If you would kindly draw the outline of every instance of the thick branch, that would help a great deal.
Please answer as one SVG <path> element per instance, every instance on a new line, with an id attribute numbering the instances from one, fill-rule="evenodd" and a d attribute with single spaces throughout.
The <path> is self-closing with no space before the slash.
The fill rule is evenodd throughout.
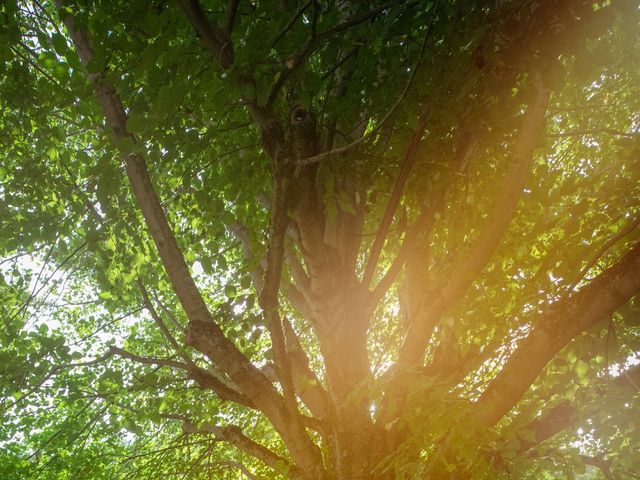
<path id="1" fill-rule="evenodd" d="M 238 6 L 231 2 L 229 13 L 232 12 L 232 16 L 228 17 L 226 31 L 209 22 L 198 0 L 178 0 L 178 4 L 193 27 L 202 40 L 208 50 L 212 52 L 215 59 L 222 69 L 228 69 L 234 63 L 234 55 L 233 46 L 229 34 L 231 30 L 235 16 L 235 10 Z"/>
<path id="2" fill-rule="evenodd" d="M 230 37 L 225 31 L 214 24 L 209 22 L 198 0 L 177 0 L 195 32 L 200 36 L 205 46 L 221 68 L 226 69 L 232 65 L 234 60 L 233 48 Z M 254 99 L 248 100 L 244 99 L 255 123 L 260 127 L 263 143 L 272 158 L 278 157 L 278 152 L 282 147 L 284 140 L 281 126 L 269 108 L 259 106 Z M 253 80 L 246 71 L 236 77 L 239 84 L 253 84 Z M 230 8 L 233 8 L 233 0 L 231 0 Z"/>
<path id="3" fill-rule="evenodd" d="M 293 457 L 306 471 L 320 473 L 323 467 L 319 451 L 308 436 L 299 415 L 295 398 L 295 390 L 291 375 L 278 308 L 278 296 L 282 267 L 284 239 L 288 222 L 288 196 L 287 175 L 282 172 L 282 168 L 288 162 L 287 147 L 281 126 L 269 108 L 261 107 L 254 101 L 248 101 L 248 107 L 255 122 L 260 127 L 263 143 L 273 162 L 275 181 L 274 197 L 265 275 L 260 298 L 260 305 L 270 332 L 276 367 L 276 371 L 284 391 L 284 402 L 278 402 L 277 419 L 271 418 L 274 425 L 281 433 Z M 197 0 L 179 0 L 183 9 L 194 29 L 202 38 L 207 48 L 219 62 L 223 69 L 227 67 L 220 60 L 220 48 L 226 46 L 215 37 L 217 27 L 209 23 L 204 15 Z M 240 77 L 240 82 L 250 81 L 245 76 Z"/>
<path id="4" fill-rule="evenodd" d="M 120 142 L 120 150 L 125 163 L 128 177 L 135 197 L 144 217 L 170 281 L 189 319 L 186 342 L 201 351 L 220 367 L 267 416 L 277 419 L 280 415 L 280 397 L 266 377 L 227 339 L 221 329 L 214 321 L 191 275 L 165 215 L 148 173 L 145 161 L 141 155 L 127 151 L 121 144 L 136 141 L 126 128 L 127 117 L 119 97 L 103 73 L 89 73 L 89 77 L 94 86 L 98 100 L 105 114 L 106 120 L 114 135 Z M 88 34 L 85 30 L 75 28 L 73 15 L 67 15 L 64 19 L 82 63 L 86 66 L 93 60 L 93 52 Z"/>
<path id="5" fill-rule="evenodd" d="M 419 321 L 413 321 L 409 328 L 401 349 L 399 364 L 410 365 L 420 361 L 429 338 L 437 322 L 450 306 L 462 295 L 488 262 L 507 229 L 515 212 L 529 169 L 538 132 L 542 126 L 550 92 L 537 81 L 537 95 L 535 101 L 530 105 L 523 119 L 512 154 L 507 165 L 507 170 L 494 201 L 494 206 L 480 234 L 470 247 L 467 255 L 448 272 L 446 282 L 430 296 L 428 305 L 424 306 L 424 314 L 419 317 Z"/>
<path id="6" fill-rule="evenodd" d="M 292 371 L 294 378 L 297 382 L 298 386 L 297 390 L 300 397 L 312 414 L 319 419 L 326 419 L 330 412 L 330 405 L 328 396 L 315 373 L 309 366 L 309 360 L 301 344 L 297 335 L 288 319 L 284 318 L 283 321 L 288 354 L 291 361 Z"/>
<path id="7" fill-rule="evenodd" d="M 640 243 L 637 243 L 618 263 L 604 271 L 580 291 L 551 305 L 536 324 L 530 334 L 522 342 L 484 393 L 478 403 L 480 409 L 484 408 L 483 421 L 489 425 L 493 425 L 513 407 L 521 398 L 555 354 L 577 335 L 608 316 L 631 299 L 640 289 Z"/>
<path id="8" fill-rule="evenodd" d="M 229 38 L 234 28 L 237 15 L 237 11 L 239 6 L 240 0 L 229 0 L 225 22 L 224 31 L 227 35 L 228 39 Z"/>
<path id="9" fill-rule="evenodd" d="M 267 255 L 267 263 L 264 275 L 263 288 L 260 293 L 259 302 L 263 312 L 264 318 L 269 330 L 274 354 L 275 371 L 282 387 L 292 421 L 301 435 L 300 439 L 307 437 L 298 413 L 294 384 L 292 378 L 290 360 L 287 352 L 282 324 L 279 312 L 278 296 L 280 288 L 284 256 L 284 244 L 287 226 L 289 221 L 288 214 L 288 179 L 280 168 L 276 165 L 274 198 L 272 204 L 272 214 Z M 308 448 L 313 448 L 309 441 Z"/>

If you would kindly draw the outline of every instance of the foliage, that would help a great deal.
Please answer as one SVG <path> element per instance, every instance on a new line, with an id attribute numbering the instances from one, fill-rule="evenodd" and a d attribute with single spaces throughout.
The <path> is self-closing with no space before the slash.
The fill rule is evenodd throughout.
<path id="1" fill-rule="evenodd" d="M 352 2 L 179 1 L 169 2 L 8 0 L 0 5 L 0 273 L 0 411 L 1 479 L 220 478 L 400 478 L 637 478 L 639 449 L 640 253 L 640 100 L 640 9 L 635 1 L 444 0 Z"/>

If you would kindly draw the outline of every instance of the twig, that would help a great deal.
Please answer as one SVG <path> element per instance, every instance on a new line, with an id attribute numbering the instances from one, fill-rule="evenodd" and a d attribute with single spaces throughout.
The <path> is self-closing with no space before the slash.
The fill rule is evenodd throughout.
<path id="1" fill-rule="evenodd" d="M 640 215 L 638 215 L 624 226 L 619 232 L 608 240 L 597 252 L 587 264 L 580 272 L 577 277 L 568 288 L 569 291 L 573 290 L 576 286 L 607 251 L 620 240 L 634 231 L 640 224 Z"/>

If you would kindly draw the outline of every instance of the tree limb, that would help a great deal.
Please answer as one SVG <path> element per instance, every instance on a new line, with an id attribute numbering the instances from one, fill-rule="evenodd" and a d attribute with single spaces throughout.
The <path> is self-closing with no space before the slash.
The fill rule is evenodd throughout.
<path id="1" fill-rule="evenodd" d="M 288 179 L 281 173 L 276 173 L 274 197 L 272 208 L 272 213 L 268 245 L 266 267 L 264 273 L 263 287 L 259 296 L 259 300 L 271 337 L 276 373 L 282 386 L 287 400 L 292 413 L 297 410 L 295 403 L 295 391 L 291 377 L 291 370 L 286 350 L 282 325 L 279 313 L 278 295 L 280 288 L 284 256 L 284 245 L 286 230 L 289 221 L 288 214 Z"/>
<path id="2" fill-rule="evenodd" d="M 119 97 L 103 72 L 88 72 L 89 78 L 94 86 L 98 100 L 104 112 L 107 122 L 115 137 L 121 142 L 119 148 L 126 166 L 127 173 L 135 197 L 144 217 L 172 286 L 190 321 L 187 330 L 186 343 L 195 347 L 206 355 L 225 372 L 266 415 L 274 420 L 275 424 L 282 428 L 280 396 L 266 378 L 235 346 L 224 334 L 220 327 L 214 321 L 190 273 L 164 212 L 149 175 L 144 158 L 139 154 L 127 150 L 122 144 L 128 142 L 135 144 L 135 137 L 127 131 L 126 124 L 127 116 Z M 90 64 L 94 56 L 88 32 L 75 26 L 73 15 L 67 15 L 64 20 L 82 63 L 85 67 Z"/>
<path id="3" fill-rule="evenodd" d="M 241 0 L 229 0 L 227 8 L 227 12 L 225 20 L 224 31 L 229 39 L 235 25 L 236 17 L 238 8 Z"/>
<path id="4" fill-rule="evenodd" d="M 188 365 L 195 365 L 191 358 L 178 343 L 175 338 L 171 333 L 164 322 L 160 317 L 150 300 L 148 293 L 144 284 L 140 279 L 138 283 L 142 296 L 144 305 L 150 314 L 165 338 L 170 344 L 178 355 L 180 355 Z"/>
<path id="5" fill-rule="evenodd" d="M 403 190 L 416 159 L 419 146 L 426 127 L 427 104 L 425 103 L 419 116 L 419 126 L 413 134 L 411 140 L 402 160 L 400 171 L 398 175 L 372 245 L 370 253 L 363 273 L 362 282 L 366 288 L 368 288 L 376 269 L 379 257 L 385 242 L 396 211 L 401 199 Z"/>
<path id="6" fill-rule="evenodd" d="M 507 170 L 495 199 L 494 207 L 478 237 L 471 246 L 467 255 L 452 268 L 443 284 L 424 299 L 424 311 L 417 322 L 412 320 L 401 348 L 399 363 L 403 365 L 411 365 L 420 361 L 429 338 L 438 320 L 456 300 L 462 295 L 484 267 L 497 247 L 508 227 L 514 214 L 528 174 L 537 135 L 543 123 L 550 91 L 537 80 L 536 85 L 536 98 L 529 107 L 523 119 L 511 157 L 507 165 Z"/>
<path id="7" fill-rule="evenodd" d="M 202 424 L 197 426 L 189 420 L 183 420 L 183 429 L 186 433 L 195 434 L 213 435 L 217 438 L 232 444 L 242 451 L 263 462 L 264 464 L 277 471 L 281 471 L 283 468 L 295 471 L 296 469 L 288 460 L 276 454 L 266 447 L 262 446 L 243 434 L 241 429 L 236 426 L 230 426 L 222 427 L 209 423 Z"/>
<path id="8" fill-rule="evenodd" d="M 578 292 L 551 304 L 536 323 L 527 337 L 523 340 L 478 401 L 478 408 L 483 409 L 482 420 L 489 425 L 493 425 L 509 411 L 521 398 L 555 354 L 577 335 L 611 314 L 618 308 L 640 291 L 640 241 L 619 262 L 604 271 Z"/>
<path id="9" fill-rule="evenodd" d="M 193 27 L 202 40 L 208 50 L 212 52 L 215 59 L 222 69 L 226 69 L 230 68 L 234 61 L 234 52 L 232 43 L 229 34 L 233 25 L 235 14 L 235 8 L 237 8 L 237 2 L 230 0 L 230 7 L 229 11 L 234 13 L 227 17 L 227 29 L 222 29 L 209 22 L 198 0 L 178 0 L 178 4 Z"/>
<path id="10" fill-rule="evenodd" d="M 294 382 L 297 378 L 299 384 L 297 391 L 305 405 L 308 407 L 311 414 L 321 420 L 325 419 L 330 415 L 331 409 L 330 400 L 319 379 L 310 367 L 308 358 L 293 327 L 287 318 L 283 318 L 284 330 L 287 346 L 287 350 L 291 363 Z"/>
<path id="11" fill-rule="evenodd" d="M 407 261 L 410 255 L 414 253 L 418 247 L 418 242 L 431 231 L 434 225 L 436 214 L 442 209 L 443 201 L 443 194 L 441 191 L 434 200 L 434 204 L 427 207 L 423 207 L 418 217 L 409 230 L 394 260 L 382 278 L 372 292 L 370 302 L 372 306 L 378 303 L 391 286 Z M 424 268 L 427 268 L 425 264 Z"/>
<path id="12" fill-rule="evenodd" d="M 188 364 L 169 359 L 146 357 L 132 353 L 118 347 L 112 346 L 109 350 L 109 355 L 117 355 L 135 362 L 148 365 L 165 366 L 186 371 L 191 379 L 197 382 L 200 386 L 214 391 L 219 398 L 226 401 L 231 401 L 252 408 L 256 408 L 252 401 L 242 394 L 238 392 L 208 372 L 198 367 L 194 364 Z"/>

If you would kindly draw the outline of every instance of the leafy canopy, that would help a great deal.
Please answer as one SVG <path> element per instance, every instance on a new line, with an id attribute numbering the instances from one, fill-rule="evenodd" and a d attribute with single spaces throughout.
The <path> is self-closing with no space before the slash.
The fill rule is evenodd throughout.
<path id="1" fill-rule="evenodd" d="M 0 477 L 9 479 L 218 478 L 637 478 L 640 437 L 638 418 L 639 289 L 640 157 L 639 8 L 635 1 L 285 1 L 8 1 L 0 5 L 0 312 L 0 409 Z"/>

